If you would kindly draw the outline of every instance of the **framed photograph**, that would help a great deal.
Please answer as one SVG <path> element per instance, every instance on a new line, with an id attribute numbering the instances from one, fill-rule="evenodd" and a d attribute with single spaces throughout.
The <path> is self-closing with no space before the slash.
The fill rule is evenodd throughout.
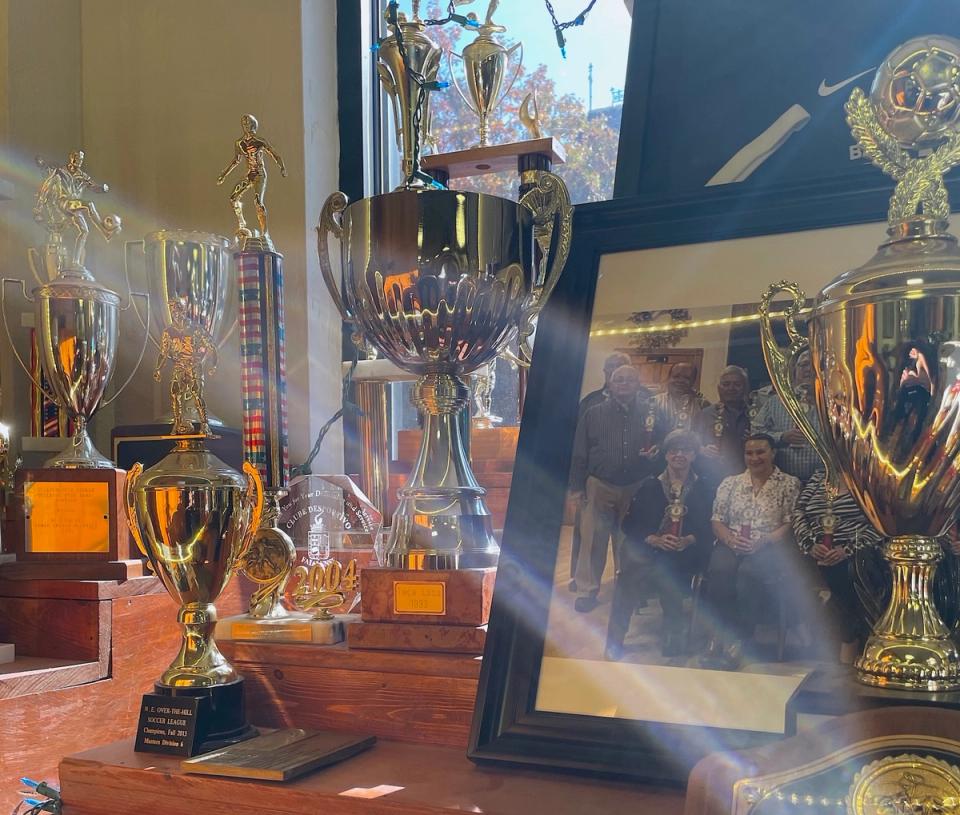
<path id="1" fill-rule="evenodd" d="M 868 91 L 878 64 L 894 47 L 916 36 L 940 33 L 955 36 L 960 29 L 960 6 L 951 0 L 927 0 L 906 7 L 901 0 L 874 0 L 869 6 L 821 0 L 793 3 L 783 0 L 746 4 L 733 0 L 634 0 L 631 48 L 627 72 L 615 196 L 642 195 L 656 201 L 699 195 L 709 198 L 722 186 L 790 191 L 814 186 L 826 191 L 892 188 L 862 156 L 847 128 L 843 106 L 855 86 Z"/>
<path id="2" fill-rule="evenodd" d="M 528 389 L 469 753 L 474 760 L 587 771 L 682 784 L 694 762 L 711 751 L 750 747 L 784 737 L 785 704 L 802 680 L 822 661 L 836 660 L 822 636 L 823 590 L 803 576 L 804 559 L 794 542 L 781 542 L 790 564 L 780 573 L 768 611 L 747 629 L 745 654 L 737 663 L 718 666 L 708 660 L 718 613 L 707 567 L 715 540 L 706 540 L 703 559 L 673 582 L 679 590 L 668 598 L 653 571 L 637 584 L 628 607 L 617 606 L 614 550 L 631 545 L 623 520 L 631 505 L 623 496 L 602 538 L 602 562 L 595 566 L 596 586 L 572 585 L 582 577 L 580 557 L 573 558 L 574 530 L 596 550 L 596 526 L 585 532 L 583 515 L 592 496 L 571 496 L 575 446 L 584 398 L 604 388 L 604 363 L 614 353 L 624 354 L 651 402 L 670 393 L 672 373 L 684 366 L 701 415 L 701 454 L 710 444 L 710 405 L 720 403 L 718 386 L 729 365 L 745 371 L 750 404 L 771 394 L 759 344 L 757 304 L 771 281 L 796 280 L 811 299 L 832 278 L 867 261 L 885 237 L 886 198 L 881 191 L 842 191 L 785 198 L 777 191 L 728 190 L 713 197 L 657 206 L 636 198 L 584 205 L 576 209 L 573 246 L 567 267 L 540 321 Z M 664 468 L 662 452 L 650 447 L 650 477 Z M 960 202 L 956 183 L 949 184 L 954 202 Z M 710 485 L 711 507 L 720 478 Z M 710 472 L 693 465 L 706 483 Z"/>

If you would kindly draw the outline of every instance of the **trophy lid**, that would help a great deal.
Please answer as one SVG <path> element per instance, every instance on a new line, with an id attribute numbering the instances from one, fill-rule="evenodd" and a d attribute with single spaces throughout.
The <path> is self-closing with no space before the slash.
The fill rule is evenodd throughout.
<path id="1" fill-rule="evenodd" d="M 210 244 L 228 248 L 233 244 L 229 238 L 214 233 L 192 230 L 172 230 L 162 229 L 147 234 L 144 238 L 145 243 L 155 243 L 167 241 Z"/>
<path id="2" fill-rule="evenodd" d="M 83 299 L 116 306 L 120 304 L 120 296 L 111 289 L 90 277 L 72 277 L 64 273 L 54 280 L 34 288 L 32 292 L 33 299 Z"/>
<path id="3" fill-rule="evenodd" d="M 205 437 L 200 435 L 177 437 L 175 448 L 156 464 L 144 471 L 137 484 L 137 490 L 162 489 L 172 487 L 198 489 L 208 488 L 213 489 L 228 488 L 247 489 L 247 478 L 224 462 L 204 446 Z"/>

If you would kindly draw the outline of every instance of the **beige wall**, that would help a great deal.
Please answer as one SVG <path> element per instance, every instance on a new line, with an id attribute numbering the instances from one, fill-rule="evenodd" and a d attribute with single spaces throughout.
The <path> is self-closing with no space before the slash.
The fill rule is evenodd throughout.
<path id="1" fill-rule="evenodd" d="M 26 213 L 40 176 L 29 170 L 29 157 L 38 152 L 59 160 L 76 145 L 85 148 L 89 173 L 112 186 L 111 193 L 98 200 L 102 212 L 117 212 L 124 220 L 124 233 L 108 247 L 91 235 L 88 265 L 100 281 L 125 293 L 122 243 L 159 228 L 185 228 L 231 235 L 236 227 L 227 197 L 241 170 L 219 188 L 215 179 L 231 158 L 242 113 L 255 113 L 264 134 L 284 157 L 290 176 L 285 179 L 271 166 L 267 198 L 272 238 L 285 257 L 286 320 L 292 461 L 298 464 L 310 448 L 317 428 L 339 407 L 339 387 L 335 384 L 340 358 L 339 321 L 328 299 L 316 289 L 317 272 L 311 232 L 323 196 L 337 187 L 337 139 L 335 19 L 328 0 L 136 0 L 9 0 L 10 33 L 5 44 L 11 66 L 8 153 L 21 168 L 15 208 Z M 149 377 L 156 353 L 152 347 L 132 386 L 116 403 L 115 416 L 103 415 L 95 422 L 101 444 L 112 425 L 148 421 L 162 410 L 166 392 Z M 225 348 L 216 377 L 208 384 L 208 403 L 232 427 L 241 422 L 238 339 L 235 335 Z M 42 241 L 42 233 L 23 223 L 10 236 L 7 273 L 14 273 L 28 242 Z M 135 318 L 125 314 L 122 324 L 121 374 L 134 363 L 141 329 Z M 342 440 L 338 429 L 329 436 L 315 469 L 342 470 Z M 256 220 L 249 201 L 248 220 Z"/>

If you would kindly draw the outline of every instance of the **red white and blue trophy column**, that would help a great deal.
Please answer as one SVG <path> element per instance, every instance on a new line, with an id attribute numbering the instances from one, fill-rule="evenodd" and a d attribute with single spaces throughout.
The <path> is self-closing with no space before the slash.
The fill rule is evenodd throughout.
<path id="1" fill-rule="evenodd" d="M 260 586 L 250 599 L 249 614 L 262 620 L 289 616 L 280 599 L 295 560 L 295 548 L 291 538 L 278 527 L 279 504 L 288 486 L 289 458 L 284 323 L 283 256 L 275 250 L 268 236 L 264 238 L 241 238 L 240 249 L 234 256 L 238 277 L 240 304 L 239 312 L 244 456 L 259 470 L 264 486 L 265 500 L 261 524 L 243 561 L 242 572 Z"/>

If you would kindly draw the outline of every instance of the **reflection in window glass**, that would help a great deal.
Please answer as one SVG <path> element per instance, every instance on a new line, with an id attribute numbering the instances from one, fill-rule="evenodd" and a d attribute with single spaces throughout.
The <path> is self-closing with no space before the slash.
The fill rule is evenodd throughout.
<path id="1" fill-rule="evenodd" d="M 548 13 L 541 0 L 501 0 L 493 19 L 508 30 L 496 37 L 506 48 L 521 40 L 524 54 L 518 77 L 490 118 L 488 143 L 493 145 L 526 140 L 531 137 L 518 118 L 519 107 L 528 93 L 535 93 L 543 134 L 555 137 L 567 157 L 565 164 L 554 167 L 568 185 L 573 203 L 610 199 L 613 191 L 631 19 L 621 0 L 606 0 L 594 6 L 583 26 L 567 29 L 566 59 L 562 57 Z M 436 152 L 448 152 L 475 147 L 478 143 L 478 119 L 458 94 L 449 72 L 451 63 L 460 86 L 466 91 L 460 60 L 443 58 L 439 78 L 452 82 L 449 88 L 434 93 L 431 99 Z M 501 173 L 456 180 L 454 187 L 516 198 L 517 178 L 515 173 Z M 453 24 L 428 28 L 426 34 L 446 52 L 458 54 L 476 35 Z M 554 7 L 559 21 L 567 20 L 582 11 L 582 0 L 555 0 Z M 432 20 L 445 16 L 446 3 L 429 0 L 421 7 L 421 16 Z M 486 15 L 488 2 L 479 0 L 459 6 L 460 13 L 474 12 L 482 21 Z M 393 121 L 386 125 L 382 148 L 388 156 L 396 152 Z M 400 181 L 398 162 L 390 161 L 390 189 Z M 409 2 L 401 2 L 401 10 L 409 14 Z M 381 18 L 387 0 L 379 0 Z"/>

